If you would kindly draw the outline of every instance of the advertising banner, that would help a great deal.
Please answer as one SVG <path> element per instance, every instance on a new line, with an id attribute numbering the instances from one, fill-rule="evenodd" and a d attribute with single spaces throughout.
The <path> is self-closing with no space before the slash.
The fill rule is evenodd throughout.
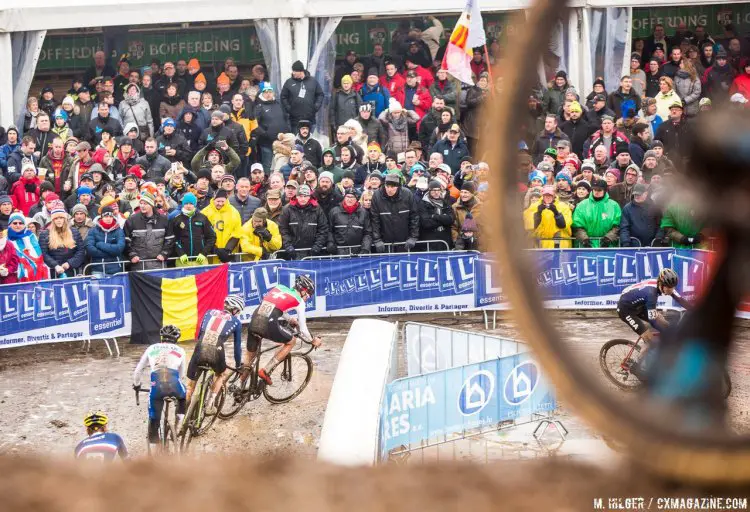
<path id="1" fill-rule="evenodd" d="M 473 430 L 496 425 L 501 422 L 529 417 L 534 413 L 555 410 L 556 402 L 553 390 L 545 381 L 541 367 L 526 352 L 497 359 L 396 380 L 386 385 L 381 416 L 381 454 L 402 447 L 418 446 L 451 439 L 455 436 Z"/>
<path id="2" fill-rule="evenodd" d="M 667 35 L 673 35 L 680 24 L 684 23 L 691 32 L 699 25 L 704 25 L 709 35 L 716 37 L 723 37 L 723 27 L 730 23 L 734 25 L 737 34 L 745 34 L 750 26 L 750 3 L 719 3 L 712 5 L 703 5 L 672 7 L 634 8 L 632 32 L 634 38 L 638 37 L 645 38 L 651 35 L 656 24 L 662 24 Z"/>
<path id="3" fill-rule="evenodd" d="M 247 306 L 240 319 L 247 324 L 260 298 L 278 283 L 292 285 L 296 276 L 302 273 L 310 275 L 316 284 L 316 295 L 306 307 L 310 317 L 357 316 L 421 313 L 440 313 L 508 307 L 501 285 L 492 271 L 492 258 L 476 253 L 434 252 L 286 262 L 279 260 L 229 265 L 228 292 L 244 295 Z M 129 335 L 131 331 L 131 307 L 129 282 L 125 273 L 101 279 L 67 279 L 0 286 L 0 347 L 92 338 L 109 338 Z M 667 249 L 622 249 L 534 250 L 533 254 L 537 262 L 536 280 L 544 295 L 547 307 L 573 309 L 613 309 L 623 289 L 633 283 L 656 276 L 663 267 L 673 268 L 680 277 L 679 292 L 690 301 L 704 287 L 708 274 L 708 252 Z M 148 272 L 159 277 L 179 278 L 204 272 L 207 267 L 187 267 Z M 662 303 L 671 307 L 671 299 Z"/>

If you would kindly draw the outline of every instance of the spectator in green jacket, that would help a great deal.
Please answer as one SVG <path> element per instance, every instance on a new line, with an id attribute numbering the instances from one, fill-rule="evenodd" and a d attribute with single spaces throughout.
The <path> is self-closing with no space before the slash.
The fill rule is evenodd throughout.
<path id="1" fill-rule="evenodd" d="M 591 185 L 592 193 L 588 198 L 580 202 L 574 211 L 572 227 L 574 236 L 578 241 L 581 247 L 608 247 L 616 244 L 619 237 L 619 227 L 621 219 L 621 208 L 615 201 L 609 198 L 607 183 L 602 179 L 594 179 Z"/>

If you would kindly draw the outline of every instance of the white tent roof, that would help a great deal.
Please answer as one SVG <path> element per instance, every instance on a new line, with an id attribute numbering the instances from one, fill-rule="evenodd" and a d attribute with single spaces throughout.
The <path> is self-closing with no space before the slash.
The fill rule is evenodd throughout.
<path id="1" fill-rule="evenodd" d="M 401 0 L 379 0 L 375 2 L 352 2 L 348 0 L 278 0 L 274 2 L 239 0 L 223 0 L 219 2 L 208 2 L 204 0 L 3 0 L 0 4 L 0 32 L 65 29 L 102 26 L 159 24 L 217 20 L 244 20 L 270 18 L 349 16 L 409 15 L 427 12 L 459 12 L 465 5 L 464 0 L 432 0 L 428 6 L 420 2 L 405 2 Z M 662 0 L 655 4 L 653 0 L 570 0 L 571 7 L 659 7 L 715 4 L 719 2 L 708 0 Z M 482 11 L 503 11 L 525 9 L 532 4 L 532 0 L 479 0 Z M 729 0 L 720 3 L 741 3 L 743 0 Z"/>

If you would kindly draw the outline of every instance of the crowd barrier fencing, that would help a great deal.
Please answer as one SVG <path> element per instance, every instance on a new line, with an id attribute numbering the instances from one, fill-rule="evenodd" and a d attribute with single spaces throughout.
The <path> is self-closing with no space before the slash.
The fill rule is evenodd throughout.
<path id="1" fill-rule="evenodd" d="M 299 273 L 308 274 L 316 283 L 316 293 L 306 308 L 310 318 L 340 316 L 355 317 L 431 313 L 452 313 L 476 310 L 491 311 L 510 308 L 502 287 L 502 279 L 492 272 L 493 258 L 486 254 L 450 251 L 385 254 L 292 261 L 270 260 L 230 263 L 228 271 L 228 291 L 245 297 L 247 308 L 239 317 L 246 324 L 263 296 L 276 284 L 291 286 Z M 88 276 L 4 285 L 0 286 L 0 347 L 89 339 L 110 339 L 131 334 L 129 275 L 123 273 L 99 278 Z M 679 292 L 690 301 L 701 290 L 709 276 L 710 252 L 694 250 L 640 248 L 600 249 L 539 249 L 531 251 L 538 263 L 537 282 L 550 309 L 614 309 L 620 294 L 626 286 L 657 275 L 662 268 L 673 267 L 680 277 Z M 164 277 L 176 278 L 199 273 L 211 267 L 189 266 L 146 271 Z"/>
<path id="2" fill-rule="evenodd" d="M 117 265 L 120 269 L 120 273 L 132 271 L 137 271 L 156 270 L 153 268 L 147 270 L 144 266 L 148 263 L 156 263 L 162 266 L 158 270 L 170 268 L 170 263 L 176 263 L 181 257 L 171 257 L 161 260 L 156 258 L 150 259 L 143 259 L 134 264 L 129 260 L 119 260 L 108 262 L 91 262 L 84 266 L 77 275 L 90 276 L 115 275 L 116 273 L 106 274 L 104 270 L 108 267 Z M 233 262 L 241 262 L 243 256 L 256 257 L 252 253 L 232 253 Z M 209 262 L 213 259 L 219 256 L 215 254 L 205 255 Z M 198 257 L 188 257 L 188 261 L 191 263 L 196 261 Z M 101 268 L 102 272 L 95 272 L 91 269 Z M 142 268 L 132 268 L 139 265 Z"/>

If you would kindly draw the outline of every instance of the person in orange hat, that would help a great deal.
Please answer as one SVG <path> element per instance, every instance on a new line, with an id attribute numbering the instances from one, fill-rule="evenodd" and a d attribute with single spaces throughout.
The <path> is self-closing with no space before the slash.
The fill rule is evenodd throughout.
<path id="1" fill-rule="evenodd" d="M 221 73 L 218 77 L 216 81 L 217 85 L 217 96 L 215 103 L 220 104 L 218 105 L 231 103 L 231 99 L 232 93 L 230 90 L 231 86 L 231 81 L 229 77 L 226 73 Z"/>

